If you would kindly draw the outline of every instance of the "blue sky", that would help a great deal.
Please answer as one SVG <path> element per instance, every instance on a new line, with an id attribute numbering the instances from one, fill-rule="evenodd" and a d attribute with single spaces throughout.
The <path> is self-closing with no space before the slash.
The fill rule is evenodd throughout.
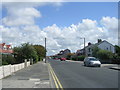
<path id="1" fill-rule="evenodd" d="M 66 27 L 71 25 L 72 24 L 78 24 L 76 23 L 81 22 L 82 19 L 88 19 L 86 18 L 99 21 L 103 16 L 118 17 L 118 3 L 116 2 L 62 2 L 62 5 L 57 7 L 53 5 L 49 5 L 37 7 L 37 11 L 38 9 L 42 14 L 42 18 L 37 18 L 36 20 L 36 24 L 40 26 L 42 28 L 55 24 L 60 27 Z M 2 10 L 2 17 L 5 17 L 7 14 L 6 10 L 4 7 Z"/>
<path id="2" fill-rule="evenodd" d="M 53 6 L 49 5 L 48 6 L 38 7 L 37 9 L 41 11 L 42 15 L 42 18 L 37 19 L 37 20 L 36 24 L 40 25 L 41 28 L 45 27 L 49 25 L 56 24 L 56 25 L 61 27 L 70 26 L 72 24 L 78 24 L 76 23 L 81 22 L 82 19 L 88 19 L 86 18 L 99 21 L 103 16 L 105 16 L 116 17 L 117 19 L 118 13 L 118 3 L 116 2 L 68 2 L 66 3 L 62 3 L 62 5 L 58 7 Z"/>

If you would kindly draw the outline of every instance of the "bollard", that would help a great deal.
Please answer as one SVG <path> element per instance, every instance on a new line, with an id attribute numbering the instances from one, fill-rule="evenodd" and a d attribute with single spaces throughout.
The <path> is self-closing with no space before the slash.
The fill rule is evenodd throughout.
<path id="1" fill-rule="evenodd" d="M 25 60 L 24 64 L 26 69 L 27 66 L 27 59 L 25 59 Z"/>
<path id="2" fill-rule="evenodd" d="M 30 65 L 34 64 L 33 63 L 33 59 L 30 59 Z"/>

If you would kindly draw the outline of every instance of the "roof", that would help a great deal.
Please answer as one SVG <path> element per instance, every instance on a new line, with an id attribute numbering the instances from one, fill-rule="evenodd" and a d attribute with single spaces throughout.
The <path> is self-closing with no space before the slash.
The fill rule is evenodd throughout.
<path id="1" fill-rule="evenodd" d="M 103 41 L 102 41 L 98 43 L 94 44 L 98 46 L 99 45 L 104 42 L 106 42 L 112 45 L 113 46 L 112 44 L 105 40 Z"/>
<path id="2" fill-rule="evenodd" d="M 3 44 L 0 44 L 0 53 L 13 53 L 13 50 L 12 49 L 8 49 L 12 46 L 10 45 L 5 45 L 5 43 L 1 43 Z M 3 49 L 4 46 L 6 46 L 6 49 Z"/>
<path id="3" fill-rule="evenodd" d="M 10 45 L 6 45 L 7 48 L 10 48 L 12 46 Z"/>
<path id="4" fill-rule="evenodd" d="M 2 47 L 6 44 L 5 43 L 1 43 L 3 44 L 0 44 L 0 47 Z"/>
<path id="5" fill-rule="evenodd" d="M 106 42 L 112 45 L 113 46 L 115 45 L 113 45 L 107 41 L 105 40 L 104 40 L 98 43 L 92 44 L 85 47 L 85 48 L 95 45 L 97 46 L 104 42 Z M 84 50 L 84 48 L 82 49 L 80 49 L 80 51 Z M 79 50 L 78 49 L 78 51 L 79 51 Z"/>
<path id="6" fill-rule="evenodd" d="M 0 53 L 13 53 L 13 50 L 2 50 L 0 47 Z"/>

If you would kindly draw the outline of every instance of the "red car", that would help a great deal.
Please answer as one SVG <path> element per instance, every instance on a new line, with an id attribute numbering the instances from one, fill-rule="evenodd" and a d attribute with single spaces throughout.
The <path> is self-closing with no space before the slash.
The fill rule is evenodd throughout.
<path id="1" fill-rule="evenodd" d="M 67 59 L 65 58 L 60 58 L 61 61 L 65 61 Z"/>

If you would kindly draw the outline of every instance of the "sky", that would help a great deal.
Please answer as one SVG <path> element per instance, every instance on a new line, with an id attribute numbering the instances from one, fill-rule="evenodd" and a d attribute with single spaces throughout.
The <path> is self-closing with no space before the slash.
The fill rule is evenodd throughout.
<path id="1" fill-rule="evenodd" d="M 82 49 L 84 45 L 82 37 L 83 39 L 85 36 L 86 42 L 86 47 L 88 43 L 89 42 L 93 43 L 97 43 L 97 39 L 100 39 L 105 40 L 113 44 L 113 45 L 117 45 L 118 43 L 118 3 L 116 2 L 36 2 L 38 3 L 32 2 L 3 2 L 2 4 L 2 8 L 1 13 L 2 11 L 2 16 L 0 20 L 2 23 L 0 26 L 1 35 L 0 40 L 1 43 L 4 42 L 7 44 L 11 44 L 13 46 L 18 46 L 24 43 L 28 42 L 33 44 L 37 44 L 44 45 L 44 39 L 46 36 L 47 40 L 47 55 L 52 55 L 57 53 L 61 50 L 65 49 L 69 49 L 73 52 L 75 52 L 79 49 Z"/>

